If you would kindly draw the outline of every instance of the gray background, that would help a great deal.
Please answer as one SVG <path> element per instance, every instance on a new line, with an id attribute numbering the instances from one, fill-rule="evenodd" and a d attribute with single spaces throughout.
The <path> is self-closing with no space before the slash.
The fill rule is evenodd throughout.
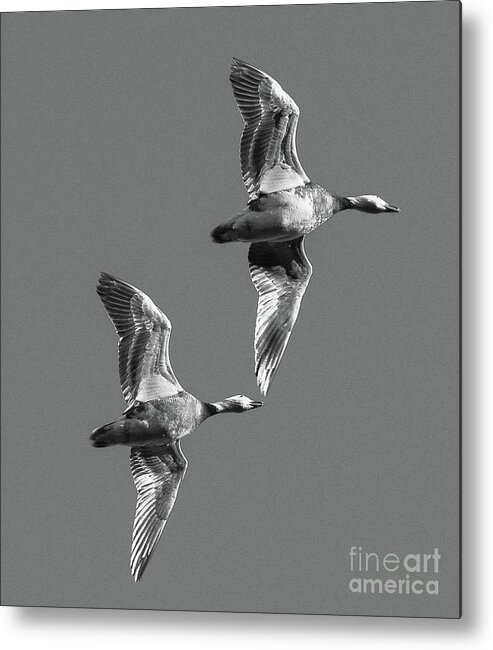
<path id="1" fill-rule="evenodd" d="M 2 594 L 4 604 L 429 616 L 458 615 L 458 141 L 458 2 L 223 8 L 12 14 L 2 16 Z M 238 144 L 242 124 L 228 82 L 230 56 L 241 57 L 273 75 L 302 107 L 297 149 L 307 174 L 338 194 L 376 193 L 403 210 L 396 216 L 345 212 L 307 238 L 306 250 L 315 268 L 294 333 L 263 410 L 211 419 L 182 444 L 190 466 L 167 527 L 140 585 L 132 583 L 128 566 L 135 498 L 126 449 L 95 450 L 88 443 L 89 430 L 116 417 L 124 407 L 117 376 L 116 336 L 94 291 L 100 268 L 141 287 L 166 311 L 174 326 L 170 350 L 178 380 L 201 399 L 216 400 L 239 391 L 256 398 L 252 348 L 256 295 L 247 271 L 247 245 L 216 246 L 208 239 L 211 228 L 245 205 L 246 196 L 239 173 Z M 441 551 L 440 596 L 362 596 L 349 593 L 348 549 L 355 544 L 380 554 Z"/>

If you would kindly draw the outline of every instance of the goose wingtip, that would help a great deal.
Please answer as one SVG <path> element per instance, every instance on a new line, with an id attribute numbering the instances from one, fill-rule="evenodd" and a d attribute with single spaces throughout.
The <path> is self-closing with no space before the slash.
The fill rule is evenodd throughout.
<path id="1" fill-rule="evenodd" d="M 261 376 L 261 371 L 259 371 L 255 374 L 257 374 L 257 384 L 262 397 L 266 397 L 270 386 L 270 382 L 271 378 L 269 377 Z"/>
<path id="2" fill-rule="evenodd" d="M 133 560 L 130 564 L 130 572 L 132 577 L 136 583 L 140 582 L 147 562 Z"/>
<path id="3" fill-rule="evenodd" d="M 100 271 L 99 273 L 98 286 L 102 286 L 112 282 L 118 281 L 118 278 L 111 274 L 105 271 Z"/>

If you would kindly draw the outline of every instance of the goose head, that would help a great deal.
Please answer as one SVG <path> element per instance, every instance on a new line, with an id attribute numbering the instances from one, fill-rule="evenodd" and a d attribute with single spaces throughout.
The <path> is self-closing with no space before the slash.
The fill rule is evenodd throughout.
<path id="1" fill-rule="evenodd" d="M 212 404 L 216 413 L 223 412 L 241 412 L 254 409 L 263 406 L 263 401 L 256 401 L 244 395 L 234 395 L 223 400 Z"/>
<path id="2" fill-rule="evenodd" d="M 391 205 L 381 198 L 375 195 L 361 195 L 356 197 L 347 197 L 348 204 L 344 207 L 348 209 L 354 209 L 369 213 L 380 213 L 391 212 L 396 213 L 401 212 L 399 208 Z"/>

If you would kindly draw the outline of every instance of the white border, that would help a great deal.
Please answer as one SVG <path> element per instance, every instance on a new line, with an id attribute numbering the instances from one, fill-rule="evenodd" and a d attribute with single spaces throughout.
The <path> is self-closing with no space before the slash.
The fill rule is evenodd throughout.
<path id="1" fill-rule="evenodd" d="M 95 0 L 89 1 L 83 0 L 0 0 L 0 11 L 32 11 L 94 9 L 152 8 L 175 7 L 220 6 L 265 5 L 304 4 L 326 4 L 321 0 L 314 0 L 310 2 L 302 0 L 296 2 L 283 0 L 258 0 L 254 2 L 246 0 L 237 2 L 225 0 L 218 0 L 214 2 L 205 0 L 181 0 L 171 1 L 163 0 L 133 1 L 117 1 L 107 0 L 106 2 Z M 349 0 L 332 0 L 333 4 L 346 2 Z M 385 2 L 390 2 L 394 0 L 378 0 Z M 354 0 L 355 4 L 363 0 Z"/>
<path id="2" fill-rule="evenodd" d="M 463 214 L 463 314 L 463 367 L 464 557 L 464 614 L 462 620 L 442 620 L 301 616 L 179 613 L 133 611 L 24 608 L 1 608 L 0 613 L 0 637 L 4 648 L 95 649 L 114 646 L 121 650 L 155 647 L 166 649 L 195 647 L 220 649 L 305 648 L 325 648 L 400 650 L 431 650 L 480 649 L 493 647 L 493 563 L 491 555 L 493 551 L 493 431 L 489 409 L 493 396 L 490 377 L 493 365 L 492 270 L 493 201 L 490 196 L 491 174 L 487 166 L 493 146 L 491 122 L 492 98 L 493 3 L 488 0 L 463 0 L 464 41 L 463 93 L 464 99 L 463 144 L 464 205 Z M 0 0 L 0 11 L 146 7 L 261 4 L 307 4 L 303 2 L 243 2 L 157 1 L 134 2 L 47 0 Z"/>

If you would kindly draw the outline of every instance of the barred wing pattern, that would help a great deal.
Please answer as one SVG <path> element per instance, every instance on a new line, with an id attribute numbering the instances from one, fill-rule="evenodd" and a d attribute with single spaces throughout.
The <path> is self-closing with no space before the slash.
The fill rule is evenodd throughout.
<path id="1" fill-rule="evenodd" d="M 135 400 L 146 401 L 173 395 L 183 390 L 175 376 L 169 360 L 169 341 L 171 330 L 171 323 L 166 316 L 145 293 L 133 286 L 106 273 L 101 273 L 97 291 L 119 336 L 119 371 L 121 387 L 125 400 L 131 405 Z"/>
<path id="2" fill-rule="evenodd" d="M 233 58 L 230 77 L 234 95 L 245 124 L 240 143 L 240 157 L 242 177 L 251 200 L 257 198 L 260 193 L 267 193 L 297 187 L 310 181 L 299 161 L 296 149 L 296 131 L 300 108 L 273 78 L 247 63 Z"/>
<path id="3" fill-rule="evenodd" d="M 304 236 L 285 242 L 258 242 L 251 245 L 249 251 L 249 267 L 251 278 L 259 294 L 255 335 L 255 371 L 260 391 L 265 395 L 281 360 L 299 312 L 301 301 L 312 274 L 312 267 L 304 251 Z"/>
<path id="4" fill-rule="evenodd" d="M 132 575 L 136 582 L 139 581 L 160 538 L 175 502 L 178 490 L 187 468 L 187 460 L 182 452 L 179 441 L 164 447 L 135 447 L 131 449 L 130 462 L 131 469 L 138 495 L 134 522 L 130 566 Z"/>

